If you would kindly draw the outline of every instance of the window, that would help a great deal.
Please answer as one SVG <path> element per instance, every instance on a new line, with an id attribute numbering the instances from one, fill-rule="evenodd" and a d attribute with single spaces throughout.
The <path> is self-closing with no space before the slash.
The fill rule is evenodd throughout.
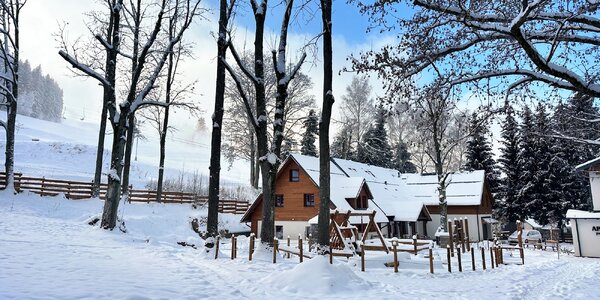
<path id="1" fill-rule="evenodd" d="M 307 207 L 314 207 L 315 205 L 315 203 L 314 194 L 304 194 L 304 206 Z"/>
<path id="2" fill-rule="evenodd" d="M 283 207 L 284 205 L 284 195 L 276 195 L 275 207 Z"/>
<path id="3" fill-rule="evenodd" d="M 368 201 L 366 196 L 360 196 L 357 200 L 357 205 L 356 209 L 367 209 L 368 207 Z"/>
<path id="4" fill-rule="evenodd" d="M 283 226 L 277 225 L 275 227 L 275 234 L 277 239 L 283 239 Z"/>
<path id="5" fill-rule="evenodd" d="M 299 182 L 299 170 L 297 169 L 291 169 L 290 172 L 290 182 Z"/>

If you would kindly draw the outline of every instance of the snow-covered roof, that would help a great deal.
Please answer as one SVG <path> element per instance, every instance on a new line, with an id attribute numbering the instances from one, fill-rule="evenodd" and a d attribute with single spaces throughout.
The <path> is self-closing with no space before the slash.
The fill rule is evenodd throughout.
<path id="1" fill-rule="evenodd" d="M 600 212 L 592 212 L 577 210 L 573 209 L 569 209 L 566 214 L 566 218 L 571 219 L 600 219 Z"/>
<path id="2" fill-rule="evenodd" d="M 450 174 L 447 180 L 449 183 L 446 189 L 447 204 L 455 206 L 480 205 L 483 197 L 485 173 L 483 170 L 477 170 L 475 171 Z M 405 183 L 408 188 L 407 193 L 419 199 L 426 205 L 436 205 L 439 203 L 438 190 L 438 182 L 437 175 L 402 174 L 401 178 Z"/>
<path id="3" fill-rule="evenodd" d="M 308 156 L 295 153 L 290 154 L 290 158 L 294 159 L 302 168 L 309 176 L 314 183 L 318 186 L 319 184 L 320 162 L 318 157 Z M 346 177 L 344 173 L 331 162 L 330 163 L 330 173 L 332 177 L 335 175 L 340 175 Z"/>
<path id="4" fill-rule="evenodd" d="M 595 165 L 600 164 L 600 157 L 594 159 L 581 164 L 575 167 L 575 170 L 584 170 Z"/>

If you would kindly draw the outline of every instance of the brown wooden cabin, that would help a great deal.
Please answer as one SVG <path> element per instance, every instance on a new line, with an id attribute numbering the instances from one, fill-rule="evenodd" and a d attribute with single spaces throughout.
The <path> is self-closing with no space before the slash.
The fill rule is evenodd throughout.
<path id="1" fill-rule="evenodd" d="M 310 163 L 299 163 L 294 155 L 290 155 L 284 162 L 277 173 L 275 193 L 276 197 L 275 214 L 276 237 L 282 238 L 288 236 L 295 237 L 299 234 L 306 237 L 311 229 L 308 221 L 318 215 L 320 202 L 318 184 L 318 170 L 305 170 L 306 165 L 315 165 Z M 341 213 L 351 210 L 364 210 L 369 209 L 369 203 L 373 197 L 364 179 L 361 181 L 356 178 L 348 178 L 339 174 L 335 174 L 335 169 L 331 175 L 331 195 L 330 210 L 338 209 Z M 240 222 L 251 222 L 251 232 L 258 235 L 263 213 L 263 200 L 260 194 L 243 216 Z M 317 157 L 309 158 L 303 155 L 302 160 L 311 159 L 318 161 Z M 362 232 L 361 224 L 356 224 L 358 230 Z M 385 217 L 380 211 L 379 221 Z M 339 199 L 340 194 L 345 201 Z"/>

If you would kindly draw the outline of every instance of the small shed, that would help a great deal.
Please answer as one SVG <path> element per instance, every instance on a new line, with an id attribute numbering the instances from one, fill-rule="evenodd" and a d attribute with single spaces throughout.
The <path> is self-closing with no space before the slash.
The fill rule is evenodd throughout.
<path id="1" fill-rule="evenodd" d="M 582 164 L 575 168 L 579 171 L 587 171 L 589 175 L 592 194 L 593 205 L 592 212 L 571 209 L 567 211 L 566 217 L 569 219 L 572 229 L 574 248 L 576 256 L 593 257 L 600 257 L 600 157 Z"/>

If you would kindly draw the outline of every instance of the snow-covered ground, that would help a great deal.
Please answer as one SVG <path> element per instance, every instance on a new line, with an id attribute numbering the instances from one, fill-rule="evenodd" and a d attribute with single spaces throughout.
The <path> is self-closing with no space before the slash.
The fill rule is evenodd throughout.
<path id="1" fill-rule="evenodd" d="M 15 171 L 31 176 L 44 176 L 49 178 L 91 181 L 94 173 L 99 124 L 76 120 L 63 120 L 60 124 L 19 115 L 18 114 L 15 147 Z M 192 173 L 196 171 L 207 176 L 210 156 L 210 133 L 204 132 L 198 132 L 188 128 L 181 128 L 168 136 L 166 148 L 166 177 L 176 177 L 182 172 Z M 131 182 L 135 188 L 144 188 L 145 184 L 157 177 L 158 171 L 159 144 L 157 135 L 151 128 L 144 128 L 143 133 L 147 139 L 139 139 L 133 149 L 133 157 L 138 159 L 132 161 Z M 247 164 L 241 161 L 236 161 L 231 170 L 223 166 L 221 174 L 225 184 L 245 184 L 248 180 Z M 112 139 L 111 129 L 109 124 L 105 141 L 103 172 L 108 172 Z M 0 134 L 0 161 L 4 161 L 5 135 Z M 0 119 L 6 118 L 2 113 Z"/>
<path id="2" fill-rule="evenodd" d="M 215 261 L 213 253 L 205 254 L 201 241 L 192 230 L 189 222 L 192 218 L 204 215 L 204 210 L 194 210 L 185 205 L 143 204 L 126 204 L 124 217 L 127 233 L 117 231 L 109 232 L 87 224 L 92 217 L 99 215 L 102 203 L 97 200 L 72 201 L 56 197 L 42 197 L 26 194 L 14 195 L 1 193 L 0 200 L 0 299 L 278 299 L 337 298 L 356 299 L 375 298 L 379 299 L 420 298 L 474 299 L 489 298 L 503 299 L 598 298 L 597 279 L 600 275 L 600 260 L 567 256 L 557 257 L 555 251 L 525 250 L 526 264 L 501 266 L 497 269 L 482 271 L 478 261 L 477 272 L 470 271 L 469 255 L 464 256 L 464 272 L 459 273 L 455 264 L 452 273 L 447 273 L 445 265 L 436 265 L 436 274 L 429 274 L 427 268 L 418 268 L 401 260 L 399 274 L 382 265 L 384 261 L 391 261 L 391 256 L 368 251 L 366 272 L 360 272 L 359 259 L 336 259 L 334 266 L 329 266 L 327 259 L 315 259 L 299 264 L 297 258 L 285 259 L 280 256 L 278 264 L 272 264 L 268 253 L 256 253 L 254 261 L 248 262 L 248 238 L 240 237 L 238 244 L 238 258 L 231 261 L 228 241 L 222 244 L 219 259 Z M 183 241 L 196 245 L 197 249 L 176 244 Z M 223 216 L 223 223 L 231 221 L 230 216 Z M 443 250 L 436 258 L 445 258 Z"/>

